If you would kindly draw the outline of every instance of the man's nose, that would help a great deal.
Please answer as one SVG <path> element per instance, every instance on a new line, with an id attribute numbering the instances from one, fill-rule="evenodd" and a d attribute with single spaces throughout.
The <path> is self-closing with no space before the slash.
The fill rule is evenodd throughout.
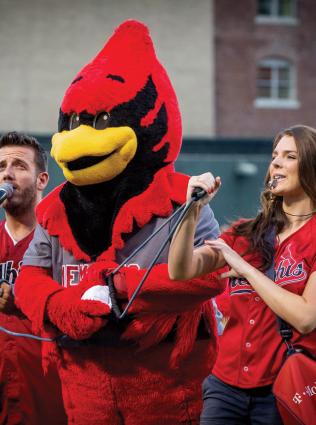
<path id="1" fill-rule="evenodd" d="M 9 180 L 13 180 L 14 178 L 14 172 L 13 167 L 9 166 L 7 166 L 3 171 L 2 176 L 2 180 L 4 181 Z"/>

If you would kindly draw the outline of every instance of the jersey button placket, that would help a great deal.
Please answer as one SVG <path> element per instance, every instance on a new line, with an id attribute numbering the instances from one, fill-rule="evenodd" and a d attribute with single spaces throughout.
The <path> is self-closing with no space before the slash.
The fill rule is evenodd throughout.
<path id="1" fill-rule="evenodd" d="M 255 328 L 257 323 L 258 307 L 260 310 L 260 303 L 261 299 L 255 292 L 251 296 L 251 300 L 249 300 L 249 313 L 247 321 L 248 325 L 247 327 L 247 331 L 244 336 L 243 355 L 241 361 L 241 372 L 244 377 L 245 381 L 248 381 L 248 375 L 250 372 L 251 366 L 249 362 L 253 352 L 252 341 L 253 335 L 256 331 Z"/>

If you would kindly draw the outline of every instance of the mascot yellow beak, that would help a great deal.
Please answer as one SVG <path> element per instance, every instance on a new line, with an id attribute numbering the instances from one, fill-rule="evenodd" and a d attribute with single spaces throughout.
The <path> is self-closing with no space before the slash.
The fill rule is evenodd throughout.
<path id="1" fill-rule="evenodd" d="M 137 138 L 135 132 L 129 127 L 112 127 L 101 130 L 97 130 L 92 127 L 85 125 L 82 125 L 70 131 L 63 131 L 54 135 L 52 139 L 52 145 L 51 154 L 61 168 L 66 179 L 73 184 L 80 186 L 101 183 L 112 179 L 121 173 L 125 169 L 136 153 L 137 145 Z"/>

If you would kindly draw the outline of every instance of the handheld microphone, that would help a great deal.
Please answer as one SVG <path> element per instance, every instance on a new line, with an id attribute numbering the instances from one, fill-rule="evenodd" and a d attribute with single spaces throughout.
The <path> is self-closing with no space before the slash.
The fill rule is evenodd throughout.
<path id="1" fill-rule="evenodd" d="M 197 187 L 193 190 L 191 197 L 191 198 L 193 201 L 197 201 L 204 197 L 206 195 L 206 191 L 204 189 Z"/>
<path id="2" fill-rule="evenodd" d="M 14 189 L 12 184 L 8 183 L 2 183 L 0 186 L 0 206 L 7 198 L 11 198 L 13 194 Z"/>
<path id="3" fill-rule="evenodd" d="M 275 188 L 276 187 L 278 183 L 277 179 L 272 179 L 268 182 L 267 186 L 270 190 Z"/>

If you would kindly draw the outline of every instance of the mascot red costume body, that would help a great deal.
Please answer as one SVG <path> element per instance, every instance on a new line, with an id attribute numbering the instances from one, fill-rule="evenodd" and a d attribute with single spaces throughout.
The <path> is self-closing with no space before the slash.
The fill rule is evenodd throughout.
<path id="1" fill-rule="evenodd" d="M 54 342 L 43 343 L 43 362 L 57 361 L 62 382 L 64 402 L 70 425 L 153 425 L 198 424 L 201 405 L 201 382 L 209 372 L 216 353 L 215 328 L 210 298 L 219 292 L 218 286 L 203 279 L 179 282 L 169 280 L 167 269 L 167 248 L 163 251 L 125 319 L 120 321 L 112 320 L 111 302 L 96 296 L 95 288 L 107 289 L 103 276 L 123 260 L 172 214 L 175 208 L 184 202 L 188 177 L 174 172 L 173 164 L 181 146 L 181 119 L 175 94 L 165 70 L 157 60 L 147 28 L 139 22 L 127 21 L 118 28 L 95 59 L 81 70 L 68 88 L 61 107 L 58 133 L 53 136 L 52 155 L 63 170 L 67 182 L 56 189 L 43 200 L 37 211 L 39 224 L 24 260 L 24 265 L 16 285 L 16 302 L 32 322 L 34 332 L 53 337 L 63 334 L 69 336 Z M 159 234 L 118 273 L 114 281 L 122 306 L 130 298 L 149 265 L 168 228 Z M 203 208 L 195 242 L 200 245 L 205 239 L 218 236 L 218 226 L 208 205 Z M 94 295 L 90 298 L 85 295 L 92 290 Z"/>

